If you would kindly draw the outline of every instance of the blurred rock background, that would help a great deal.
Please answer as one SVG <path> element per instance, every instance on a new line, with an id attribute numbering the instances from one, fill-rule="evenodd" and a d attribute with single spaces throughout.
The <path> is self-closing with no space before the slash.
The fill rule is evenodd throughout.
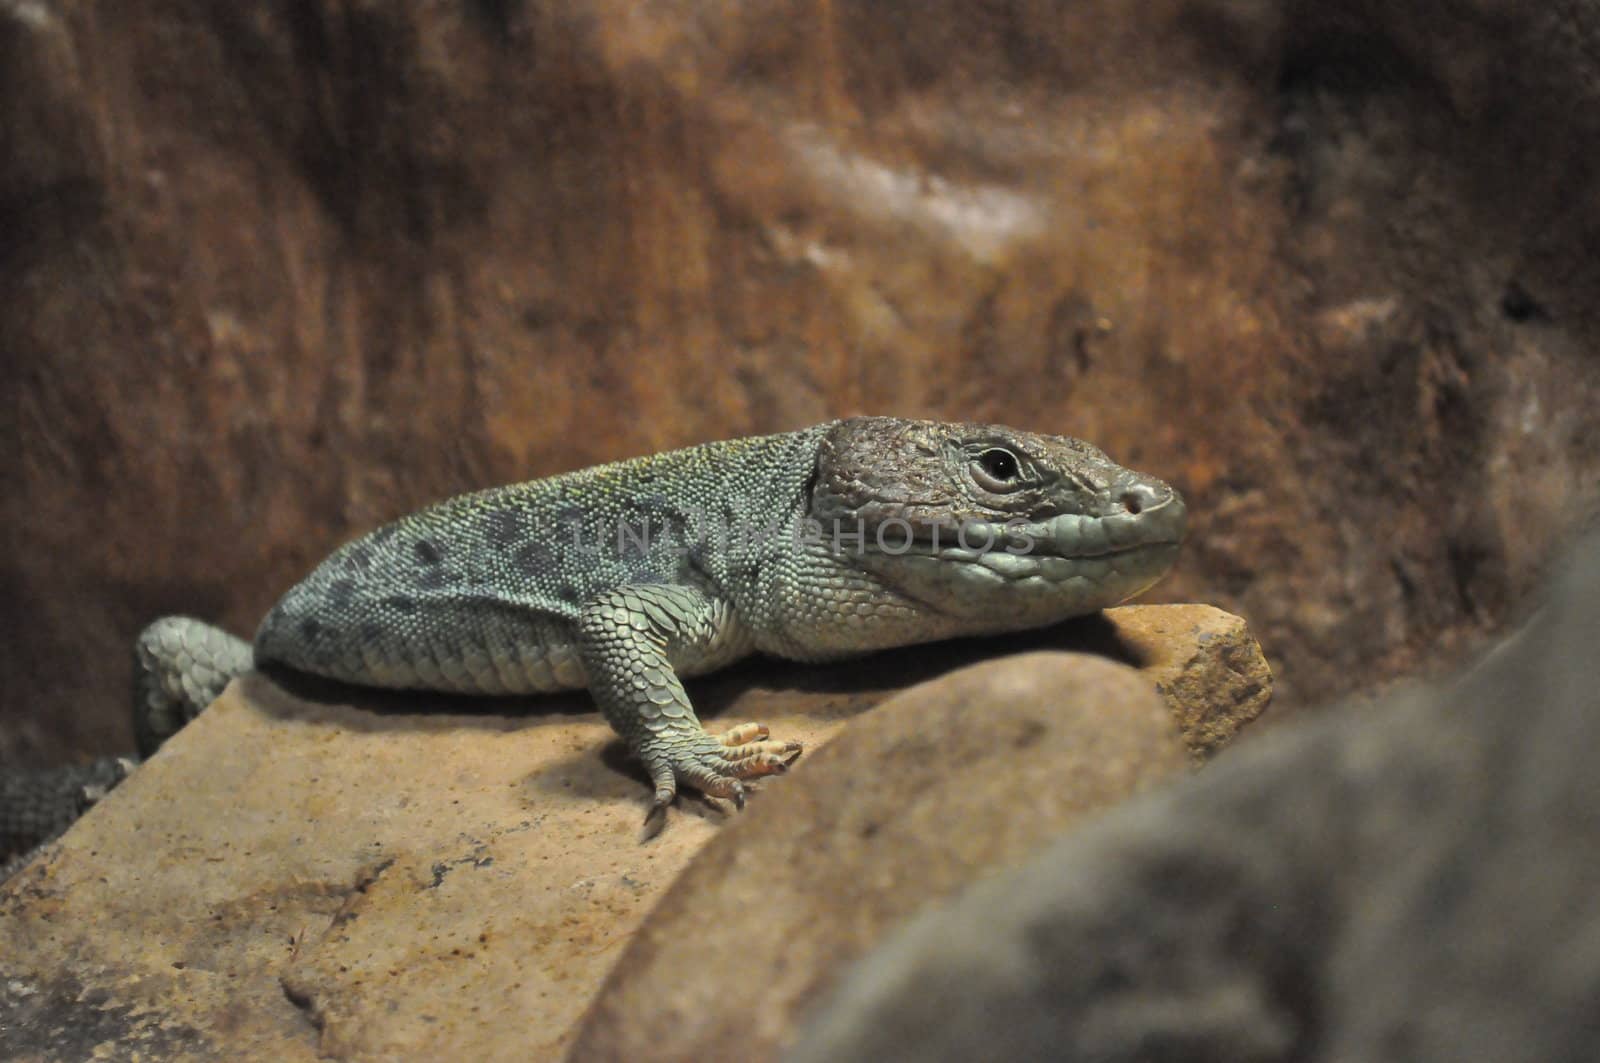
<path id="1" fill-rule="evenodd" d="M 0 0 L 0 350 L 6 378 L 0 469 L 0 764 L 127 749 L 128 645 L 141 624 L 166 611 L 192 612 L 248 634 L 277 595 L 341 540 L 442 495 L 711 438 L 783 430 L 854 412 L 987 419 L 1080 436 L 1181 486 L 1194 518 L 1187 554 L 1153 599 L 1210 601 L 1247 617 L 1279 674 L 1277 713 L 1451 662 L 1514 618 L 1545 561 L 1600 505 L 1600 7 L 1593 3 L 1113 0 L 761 0 L 636 4 L 619 0 L 284 0 L 239 6 L 183 0 Z"/>

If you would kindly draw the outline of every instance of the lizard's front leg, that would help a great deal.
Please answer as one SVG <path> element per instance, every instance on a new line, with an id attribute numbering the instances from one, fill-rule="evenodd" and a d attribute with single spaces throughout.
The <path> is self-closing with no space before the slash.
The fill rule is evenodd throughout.
<path id="1" fill-rule="evenodd" d="M 579 647 L 591 692 L 609 722 L 646 766 L 656 791 L 646 824 L 658 823 L 682 781 L 712 796 L 730 798 L 742 808 L 745 778 L 783 772 L 802 749 L 798 742 L 767 741 L 767 727 L 745 723 L 717 736 L 705 732 L 672 665 L 710 651 L 719 634 L 716 603 L 696 587 L 662 584 L 624 585 L 600 595 L 583 607 L 578 623 Z"/>

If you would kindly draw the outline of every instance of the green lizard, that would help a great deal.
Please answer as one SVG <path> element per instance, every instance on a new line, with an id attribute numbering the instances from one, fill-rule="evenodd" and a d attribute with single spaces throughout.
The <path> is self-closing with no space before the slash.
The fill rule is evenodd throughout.
<path id="1" fill-rule="evenodd" d="M 818 661 L 943 638 L 1036 627 L 1113 605 L 1147 589 L 1170 568 L 1185 530 L 1185 503 L 1168 484 L 1118 466 L 1087 442 L 997 426 L 875 417 L 835 421 L 795 432 L 711 443 L 452 498 L 372 531 L 337 550 L 270 610 L 251 645 L 193 618 L 165 618 L 147 628 L 136 645 L 139 733 L 146 752 L 212 700 L 232 677 L 262 662 L 364 686 L 495 695 L 586 688 L 654 780 L 653 818 L 672 802 L 680 783 L 742 804 L 745 779 L 783 771 L 801 749 L 751 722 L 716 735 L 703 730 L 680 681 L 758 651 L 795 660 Z"/>

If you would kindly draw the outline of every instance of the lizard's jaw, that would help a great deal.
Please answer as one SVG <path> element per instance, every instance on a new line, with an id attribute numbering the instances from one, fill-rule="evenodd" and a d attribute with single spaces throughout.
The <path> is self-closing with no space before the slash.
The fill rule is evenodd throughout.
<path id="1" fill-rule="evenodd" d="M 1186 511 L 1180 495 L 1173 491 L 1159 505 L 1136 513 L 1120 511 L 1103 516 L 1062 514 L 1036 521 L 1015 520 L 1005 525 L 973 521 L 935 537 L 907 539 L 890 534 L 869 537 L 858 563 L 889 585 L 975 631 L 1003 631 L 1038 626 L 1111 607 L 1144 591 L 1165 575 L 1175 561 L 1186 526 Z"/>

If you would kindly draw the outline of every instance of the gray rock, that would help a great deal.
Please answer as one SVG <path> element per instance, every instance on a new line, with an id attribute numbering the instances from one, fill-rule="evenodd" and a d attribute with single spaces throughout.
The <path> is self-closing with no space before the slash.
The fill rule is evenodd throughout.
<path id="1" fill-rule="evenodd" d="M 1224 754 L 1205 773 L 1113 812 L 1014 873 L 986 881 L 949 908 L 927 915 L 859 966 L 800 1040 L 791 1060 L 1037 1058 L 1112 1061 L 1494 1060 L 1504 1063 L 1593 1059 L 1600 1034 L 1595 1002 L 1600 996 L 1600 779 L 1592 761 L 1600 745 L 1600 539 L 1590 538 L 1542 611 L 1516 636 L 1455 682 L 1275 733 Z"/>

